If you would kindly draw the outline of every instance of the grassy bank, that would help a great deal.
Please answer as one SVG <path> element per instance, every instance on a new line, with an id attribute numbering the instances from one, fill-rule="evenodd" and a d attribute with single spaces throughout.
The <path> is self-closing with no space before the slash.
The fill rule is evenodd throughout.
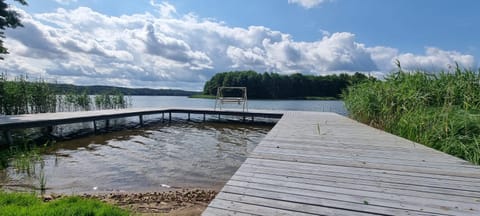
<path id="1" fill-rule="evenodd" d="M 417 142 L 469 161 L 475 164 L 480 164 L 480 77 L 479 72 L 457 69 L 452 73 L 441 72 L 433 74 L 420 71 L 409 73 L 401 70 L 388 76 L 385 81 L 368 81 L 348 88 L 343 94 L 346 106 L 352 118 L 362 122 Z"/>
<path id="2" fill-rule="evenodd" d="M 81 198 L 82 197 L 68 197 L 48 202 L 44 202 L 36 196 L 31 194 L 11 193 L 0 192 L 0 215 L 8 216 L 11 215 L 74 215 L 103 215 L 107 216 L 124 215 L 129 215 L 129 212 L 97 200 Z"/>

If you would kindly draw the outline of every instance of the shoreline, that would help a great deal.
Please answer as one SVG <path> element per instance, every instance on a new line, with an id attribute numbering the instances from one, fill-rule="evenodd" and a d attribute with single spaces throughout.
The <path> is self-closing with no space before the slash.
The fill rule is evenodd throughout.
<path id="1" fill-rule="evenodd" d="M 200 215 L 206 208 L 210 202 L 218 194 L 219 190 L 214 189 L 196 188 L 181 188 L 164 191 L 136 192 L 121 192 L 99 193 L 86 193 L 77 196 L 89 199 L 96 199 L 106 203 L 111 204 L 130 211 L 135 214 L 162 215 L 187 215 L 191 216 L 196 215 Z M 47 195 L 41 195 L 42 199 L 46 202 L 53 200 L 71 196 L 72 195 L 60 194 L 51 194 Z"/>

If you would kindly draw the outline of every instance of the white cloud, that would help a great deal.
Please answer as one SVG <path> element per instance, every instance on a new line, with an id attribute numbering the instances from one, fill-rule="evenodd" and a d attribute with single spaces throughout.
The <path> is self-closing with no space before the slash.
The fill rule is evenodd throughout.
<path id="1" fill-rule="evenodd" d="M 164 17 L 171 17 L 172 15 L 177 13 L 176 10 L 176 9 L 174 6 L 167 2 L 162 2 L 159 4 L 154 1 L 156 0 L 150 0 L 150 5 L 158 9 L 161 16 Z"/>
<path id="2" fill-rule="evenodd" d="M 77 2 L 77 0 L 53 0 L 56 2 L 60 4 L 67 5 L 71 3 Z"/>
<path id="3" fill-rule="evenodd" d="M 377 46 L 377 47 L 366 48 L 371 55 L 372 59 L 378 67 L 379 71 L 388 72 L 396 69 L 396 60 L 400 62 L 402 69 L 407 70 L 423 70 L 435 72 L 436 71 L 447 71 L 456 64 L 463 68 L 474 69 L 477 65 L 474 56 L 465 54 L 455 51 L 447 51 L 434 47 L 425 47 L 425 54 L 401 53 L 397 49 L 388 47 Z"/>
<path id="4" fill-rule="evenodd" d="M 367 48 L 367 52 L 369 52 L 373 61 L 375 62 L 377 66 L 379 71 L 390 71 L 395 68 L 394 67 L 394 62 L 396 59 L 398 55 L 398 50 L 390 47 L 376 46 L 377 47 L 373 47 Z"/>
<path id="5" fill-rule="evenodd" d="M 431 47 L 426 49 L 426 54 L 402 53 L 395 48 L 378 46 L 368 47 L 357 41 L 354 34 L 348 32 L 326 33 L 322 39 L 311 42 L 295 41 L 291 35 L 260 26 L 251 26 L 247 28 L 230 27 L 221 22 L 200 18 L 190 14 L 175 17 L 145 13 L 119 16 L 108 16 L 86 7 L 80 7 L 73 10 L 59 9 L 51 13 L 29 14 L 21 11 L 25 28 L 7 29 L 6 45 L 11 53 L 0 65 L 0 71 L 6 71 L 10 74 L 19 74 L 28 73 L 31 77 L 40 76 L 60 82 L 92 85 L 97 84 L 118 85 L 134 87 L 202 89 L 204 82 L 217 72 L 223 71 L 252 69 L 261 72 L 266 71 L 286 74 L 298 72 L 319 75 L 343 72 L 362 72 L 380 75 L 395 68 L 394 61 L 399 58 L 404 68 L 448 69 L 448 65 L 454 65 L 457 61 L 461 66 L 470 67 L 476 66 L 473 56 Z"/>
<path id="6" fill-rule="evenodd" d="M 307 9 L 309 9 L 317 6 L 328 1 L 329 0 L 288 0 L 288 3 L 291 4 L 297 4 Z"/>
<path id="7" fill-rule="evenodd" d="M 427 47 L 426 50 L 425 55 L 417 55 L 409 53 L 400 54 L 397 58 L 400 62 L 403 68 L 411 70 L 419 69 L 433 71 L 446 70 L 457 63 L 461 66 L 469 68 L 474 68 L 476 65 L 474 57 L 470 55 L 466 55 L 455 51 L 446 51 L 433 47 Z"/>

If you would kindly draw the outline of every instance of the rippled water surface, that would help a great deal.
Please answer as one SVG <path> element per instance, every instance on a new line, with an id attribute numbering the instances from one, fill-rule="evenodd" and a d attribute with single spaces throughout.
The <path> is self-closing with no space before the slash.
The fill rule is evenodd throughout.
<path id="1" fill-rule="evenodd" d="M 120 191 L 143 191 L 168 189 L 168 187 L 197 187 L 220 188 L 233 174 L 243 162 L 247 156 L 271 128 L 274 124 L 254 124 L 199 122 L 177 122 L 169 125 L 159 123 L 145 128 L 121 131 L 62 142 L 56 144 L 41 156 L 44 162 L 43 172 L 46 179 L 47 192 L 64 193 L 74 193 Z M 3 171 L 3 182 L 11 188 L 19 188 L 38 187 L 41 167 L 38 163 L 33 174 L 29 176 L 25 173 L 18 172 L 12 167 Z"/>

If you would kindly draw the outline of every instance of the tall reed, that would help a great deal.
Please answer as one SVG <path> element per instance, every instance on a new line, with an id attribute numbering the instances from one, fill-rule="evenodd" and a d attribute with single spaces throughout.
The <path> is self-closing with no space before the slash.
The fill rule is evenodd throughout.
<path id="1" fill-rule="evenodd" d="M 52 85 L 41 79 L 30 81 L 27 76 L 17 76 L 13 80 L 9 80 L 5 74 L 0 74 L 0 114 L 7 115 L 13 115 L 35 113 L 57 112 L 74 111 L 82 111 L 106 109 L 115 109 L 126 108 L 131 106 L 126 97 L 119 92 L 110 92 L 94 96 L 89 95 L 86 91 L 80 92 L 68 91 L 61 94 L 57 94 L 56 90 Z"/>
<path id="2" fill-rule="evenodd" d="M 39 79 L 32 82 L 28 80 L 28 76 L 17 76 L 12 80 L 8 80 L 5 74 L 0 74 L 0 114 L 11 115 L 35 113 L 55 112 L 56 104 L 56 96 L 54 90 L 43 79 Z"/>
<path id="3" fill-rule="evenodd" d="M 385 81 L 368 81 L 348 88 L 343 94 L 346 106 L 352 118 L 362 122 L 434 148 L 467 160 L 475 164 L 480 164 L 480 73 L 471 70 L 461 69 L 457 66 L 454 71 L 446 72 L 430 73 L 422 71 L 406 72 L 399 67 L 398 71 L 386 77 Z"/>
<path id="4" fill-rule="evenodd" d="M 98 95 L 96 95 L 94 99 L 95 101 L 95 105 L 96 109 L 116 109 L 127 108 L 129 105 L 128 101 L 126 100 L 124 95 L 122 93 L 118 92 L 113 92 L 104 94 Z"/>

